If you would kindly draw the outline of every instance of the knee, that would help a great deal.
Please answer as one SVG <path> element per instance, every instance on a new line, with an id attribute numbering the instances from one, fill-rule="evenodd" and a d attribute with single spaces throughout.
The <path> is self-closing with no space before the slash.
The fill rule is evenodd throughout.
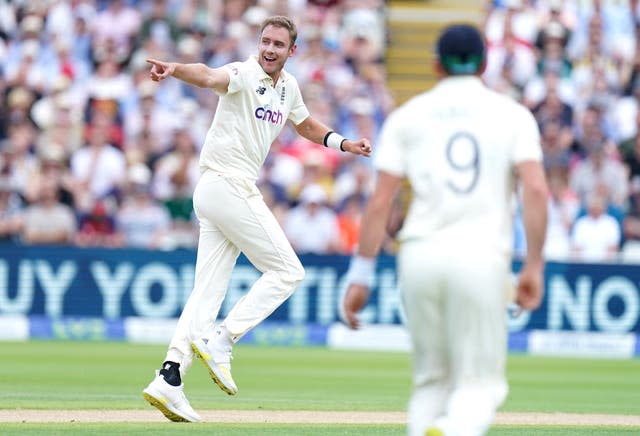
<path id="1" fill-rule="evenodd" d="M 286 297 L 290 296 L 304 279 L 305 275 L 305 271 L 301 264 L 296 265 L 292 265 L 285 269 L 279 270 L 273 270 L 265 273 L 266 276 L 270 277 L 269 281 L 273 281 L 273 285 L 283 293 Z"/>
<path id="2" fill-rule="evenodd" d="M 287 271 L 280 275 L 280 279 L 286 284 L 290 295 L 291 295 L 304 279 L 305 275 L 305 271 L 301 263 L 297 263 L 288 268 Z"/>

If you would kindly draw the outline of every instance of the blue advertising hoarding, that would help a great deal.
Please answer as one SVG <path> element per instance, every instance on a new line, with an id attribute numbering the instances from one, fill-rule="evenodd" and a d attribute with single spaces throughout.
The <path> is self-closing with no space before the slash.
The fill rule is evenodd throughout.
<path id="1" fill-rule="evenodd" d="M 108 338 L 123 335 L 122 319 L 130 318 L 157 319 L 174 319 L 178 317 L 192 288 L 195 265 L 195 251 L 185 250 L 167 252 L 124 249 L 94 249 L 9 246 L 0 246 L 0 317 L 21 316 L 29 317 L 31 337 L 81 337 Z M 541 307 L 532 313 L 523 313 L 518 318 L 508 320 L 512 347 L 518 349 L 530 342 L 532 337 L 517 333 L 534 331 L 571 332 L 592 332 L 608 334 L 632 334 L 636 337 L 640 331 L 640 267 L 628 264 L 598 264 L 548 263 L 545 274 L 546 293 Z M 298 336 L 324 337 L 316 327 L 329 326 L 339 321 L 339 304 L 344 287 L 344 278 L 349 259 L 344 256 L 302 256 L 306 272 L 305 280 L 291 297 L 269 317 L 269 321 L 282 325 L 313 326 L 297 331 Z M 363 313 L 363 320 L 368 324 L 387 325 L 402 325 L 402 313 L 396 288 L 395 259 L 389 255 L 378 259 L 376 282 L 369 304 Z M 259 272 L 241 255 L 236 265 L 220 315 L 224 316 L 237 301 L 259 277 Z M 514 273 L 519 270 L 520 264 L 514 261 Z M 267 334 L 259 331 L 251 335 Z"/>

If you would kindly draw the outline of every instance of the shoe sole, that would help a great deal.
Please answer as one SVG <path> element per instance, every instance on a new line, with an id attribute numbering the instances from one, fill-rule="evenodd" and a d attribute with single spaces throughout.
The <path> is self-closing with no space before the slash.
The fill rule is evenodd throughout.
<path id="1" fill-rule="evenodd" d="M 426 430 L 425 435 L 426 436 L 444 436 L 444 432 L 438 428 L 436 427 L 430 427 Z"/>
<path id="2" fill-rule="evenodd" d="M 146 401 L 151 405 L 157 409 L 167 418 L 171 421 L 176 422 L 191 422 L 191 421 L 179 415 L 167 408 L 165 404 L 161 400 L 146 392 L 143 392 L 143 396 Z"/>
<path id="3" fill-rule="evenodd" d="M 204 365 L 207 369 L 209 373 L 211 378 L 218 387 L 223 391 L 229 395 L 235 395 L 238 390 L 234 391 L 225 385 L 215 373 L 212 367 L 207 362 L 211 357 L 201 352 L 195 343 L 192 343 L 191 346 L 194 353 L 198 359 L 202 361 Z"/>

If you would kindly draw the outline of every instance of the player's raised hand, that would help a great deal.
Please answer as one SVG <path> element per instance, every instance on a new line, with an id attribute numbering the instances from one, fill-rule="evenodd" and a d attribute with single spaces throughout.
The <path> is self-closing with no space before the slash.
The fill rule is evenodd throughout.
<path id="1" fill-rule="evenodd" d="M 147 59 L 147 63 L 151 64 L 150 76 L 152 80 L 157 82 L 163 80 L 168 77 L 172 75 L 175 70 L 175 64 L 167 62 L 160 61 L 155 59 Z"/>
<path id="2" fill-rule="evenodd" d="M 358 155 L 369 156 L 371 155 L 372 147 L 369 140 L 365 138 L 354 141 L 346 140 L 342 143 L 342 147 L 345 152 L 349 152 Z"/>
<path id="3" fill-rule="evenodd" d="M 367 286 L 360 284 L 353 283 L 348 286 L 342 304 L 343 316 L 343 320 L 351 329 L 358 329 L 361 323 L 357 315 L 363 309 L 367 302 L 369 295 L 369 289 Z"/>

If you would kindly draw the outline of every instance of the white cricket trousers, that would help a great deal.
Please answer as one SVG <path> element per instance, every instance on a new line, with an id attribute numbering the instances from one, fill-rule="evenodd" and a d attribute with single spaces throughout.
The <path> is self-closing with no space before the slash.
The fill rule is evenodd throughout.
<path id="1" fill-rule="evenodd" d="M 226 176 L 207 169 L 202 175 L 194 191 L 194 209 L 199 221 L 200 231 L 195 270 L 194 288 L 186 303 L 169 346 L 166 360 L 179 362 L 183 373 L 190 367 L 192 358 L 191 342 L 212 332 L 234 267 L 239 254 L 243 252 L 250 261 L 262 274 L 247 293 L 234 306 L 223 323 L 235 341 L 267 317 L 293 293 L 296 287 L 304 279 L 304 269 L 276 219 L 264 201 L 253 180 Z"/>
<path id="2" fill-rule="evenodd" d="M 496 411 L 506 397 L 508 389 L 505 374 L 507 326 L 506 328 L 507 285 L 510 278 L 510 261 L 507 257 L 483 248 L 473 249 L 473 241 L 450 241 L 446 245 L 422 240 L 402 243 L 398 256 L 398 270 L 402 301 L 413 346 L 413 392 L 408 405 L 408 435 L 422 436 L 429 427 L 436 426 L 448 436 L 472 436 L 486 434 L 493 420 Z"/>

